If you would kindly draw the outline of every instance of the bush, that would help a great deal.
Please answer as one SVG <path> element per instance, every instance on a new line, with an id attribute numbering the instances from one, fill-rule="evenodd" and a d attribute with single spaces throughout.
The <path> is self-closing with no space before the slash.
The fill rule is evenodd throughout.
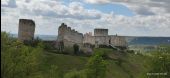
<path id="1" fill-rule="evenodd" d="M 9 37 L 7 33 L 1 32 L 1 43 L 2 41 L 1 46 L 2 44 L 1 49 L 1 72 L 2 78 L 26 78 L 31 76 L 39 70 L 39 64 L 41 63 L 42 57 L 42 49 L 43 48 L 39 47 L 34 48 L 29 46 L 25 46 L 22 42 L 18 41 L 15 39 Z"/>
<path id="2" fill-rule="evenodd" d="M 71 71 L 70 72 L 65 74 L 64 78 L 87 78 L 84 70 L 81 71 L 73 70 Z"/>
<path id="3" fill-rule="evenodd" d="M 109 54 L 113 53 L 113 50 L 112 49 L 100 48 L 95 48 L 94 51 L 94 55 L 98 55 L 102 56 L 103 59 L 109 59 Z"/>
<path id="4" fill-rule="evenodd" d="M 158 73 L 163 73 L 167 75 L 146 75 L 150 78 L 159 78 L 157 77 L 162 78 L 169 78 L 170 76 L 170 56 L 169 51 L 164 52 L 160 52 L 159 51 L 152 53 L 152 56 L 150 60 L 148 61 L 149 67 L 150 68 L 148 72 L 151 73 L 155 73 L 153 74 Z"/>
<path id="5" fill-rule="evenodd" d="M 47 77 L 51 78 L 63 78 L 63 74 L 61 70 L 55 65 L 51 65 L 50 71 L 49 72 L 50 76 Z"/>
<path id="6" fill-rule="evenodd" d="M 115 60 L 117 61 L 114 63 L 121 67 L 122 65 L 123 60 L 119 58 Z"/>
<path id="7" fill-rule="evenodd" d="M 87 78 L 105 78 L 106 74 L 106 68 L 107 62 L 104 60 L 103 55 L 104 57 L 103 52 L 96 52 L 95 55 L 91 56 L 91 57 L 88 62 L 87 65 L 86 74 L 87 72 Z"/>

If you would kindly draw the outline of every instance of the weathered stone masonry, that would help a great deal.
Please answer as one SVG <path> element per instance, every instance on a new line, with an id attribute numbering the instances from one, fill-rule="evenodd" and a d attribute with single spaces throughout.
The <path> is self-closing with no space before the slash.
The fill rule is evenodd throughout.
<path id="1" fill-rule="evenodd" d="M 65 47 L 71 47 L 75 44 L 79 44 L 77 45 L 82 46 L 84 44 L 95 45 L 93 46 L 98 47 L 100 45 L 106 45 L 110 46 L 108 45 L 123 47 L 127 47 L 127 44 L 125 38 L 122 36 L 112 35 L 108 35 L 108 29 L 94 29 L 94 37 L 91 32 L 89 33 L 84 34 L 84 37 L 82 33 L 79 33 L 73 29 L 72 29 L 63 23 L 59 28 L 58 31 L 58 36 L 57 41 L 59 45 L 60 48 L 61 46 L 61 45 Z"/>
<path id="2" fill-rule="evenodd" d="M 56 46 L 61 50 L 63 50 L 65 46 L 66 47 L 73 47 L 74 43 L 75 44 L 79 45 L 80 49 L 85 44 L 95 45 L 95 47 L 98 47 L 100 45 L 109 45 L 114 46 L 127 47 L 127 44 L 125 38 L 122 36 L 112 35 L 108 35 L 108 29 L 94 29 L 94 35 L 93 37 L 92 33 L 87 33 L 83 35 L 83 34 L 78 32 L 73 29 L 70 28 L 72 27 L 69 27 L 63 23 L 62 23 L 60 27 L 58 29 L 58 35 L 56 43 Z M 19 22 L 19 28 L 18 35 L 18 39 L 22 41 L 32 41 L 34 39 L 35 25 L 34 21 L 29 19 L 20 19 Z"/>
<path id="3" fill-rule="evenodd" d="M 75 44 L 79 44 L 77 45 L 82 46 L 83 44 L 83 34 L 78 32 L 73 29 L 72 29 L 63 23 L 62 23 L 60 27 L 58 29 L 58 36 L 57 41 L 59 45 L 64 45 L 64 47 L 71 47 Z"/>
<path id="4" fill-rule="evenodd" d="M 35 25 L 34 21 L 29 19 L 20 19 L 19 22 L 19 28 L 18 35 L 18 39 L 22 41 L 30 41 L 34 39 Z"/>
<path id="5" fill-rule="evenodd" d="M 127 47 L 127 44 L 125 38 L 122 36 L 112 35 L 108 35 L 108 29 L 95 29 L 94 31 L 94 35 L 93 37 L 91 33 L 86 33 L 84 36 L 84 42 L 83 40 L 84 43 L 82 44 L 86 44 L 86 43 L 94 45 L 97 47 L 100 45 L 110 45 L 120 47 Z"/>

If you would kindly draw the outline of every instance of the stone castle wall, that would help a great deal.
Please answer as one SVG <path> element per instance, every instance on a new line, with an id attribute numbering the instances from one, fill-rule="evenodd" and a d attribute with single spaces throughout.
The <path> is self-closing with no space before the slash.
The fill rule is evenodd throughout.
<path id="1" fill-rule="evenodd" d="M 84 34 L 84 37 L 83 34 L 78 32 L 73 29 L 70 28 L 72 27 L 69 27 L 63 23 L 62 23 L 60 27 L 58 29 L 58 35 L 57 39 L 56 46 L 60 46 L 58 47 L 62 48 L 62 46 L 69 47 L 73 47 L 74 44 L 78 44 L 81 48 L 82 47 L 84 43 L 85 44 L 87 43 L 93 45 L 110 45 L 110 44 L 114 46 L 122 46 L 126 47 L 127 45 L 125 38 L 122 36 L 112 35 L 108 35 L 108 29 L 94 29 L 94 35 L 93 37 L 92 33 L 88 33 Z M 35 25 L 34 21 L 29 19 L 20 19 L 19 22 L 19 28 L 18 35 L 18 39 L 22 41 L 30 41 L 34 39 Z"/>
<path id="2" fill-rule="evenodd" d="M 115 46 L 121 46 L 126 47 L 127 45 L 127 41 L 126 43 L 125 37 L 121 36 L 114 35 L 109 37 L 111 37 L 111 44 Z"/>
<path id="3" fill-rule="evenodd" d="M 94 36 L 108 36 L 108 29 L 94 29 Z"/>
<path id="4" fill-rule="evenodd" d="M 59 28 L 58 31 L 58 37 L 57 41 L 60 41 L 58 42 L 63 41 L 65 47 L 66 46 L 71 46 L 71 48 L 74 44 L 78 44 L 80 47 L 83 43 L 83 34 L 78 32 L 73 29 L 72 29 L 63 23 L 62 24 Z"/>
<path id="5" fill-rule="evenodd" d="M 94 45 L 95 44 L 95 40 L 94 35 L 93 37 L 91 32 L 88 33 L 84 34 L 83 43 L 92 44 Z"/>
<path id="6" fill-rule="evenodd" d="M 94 36 L 95 42 L 95 44 L 100 45 L 109 45 L 110 36 Z"/>
<path id="7" fill-rule="evenodd" d="M 18 35 L 18 39 L 22 41 L 29 41 L 34 39 L 35 25 L 34 21 L 29 19 L 20 19 L 19 22 L 19 28 Z"/>
<path id="8" fill-rule="evenodd" d="M 104 29 L 95 29 L 94 32 L 94 36 L 91 35 L 93 34 L 87 33 L 86 34 L 85 33 L 83 42 L 84 44 L 87 43 L 97 46 L 98 45 L 111 45 L 116 46 L 127 47 L 127 43 L 125 39 L 126 38 L 122 36 L 112 35 L 108 35 L 108 30 Z"/>

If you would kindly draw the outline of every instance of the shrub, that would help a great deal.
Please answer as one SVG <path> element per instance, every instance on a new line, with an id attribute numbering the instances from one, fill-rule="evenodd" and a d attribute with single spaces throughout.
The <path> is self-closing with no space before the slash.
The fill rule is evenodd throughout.
<path id="1" fill-rule="evenodd" d="M 86 74 L 87 72 L 87 78 L 105 78 L 106 72 L 106 67 L 107 63 L 104 59 L 103 57 L 103 53 L 101 52 L 96 52 L 96 54 L 92 56 L 91 57 L 88 62 L 87 65 Z"/>
<path id="2" fill-rule="evenodd" d="M 73 70 L 71 71 L 70 72 L 65 74 L 64 78 L 87 78 L 84 70 L 81 71 Z"/>
<path id="3" fill-rule="evenodd" d="M 25 46 L 22 42 L 18 41 L 15 39 L 10 38 L 7 33 L 1 33 L 1 41 L 3 42 L 0 44 L 4 46 L 1 46 L 1 72 L 2 78 L 26 78 L 31 76 L 38 71 L 40 62 L 41 62 L 42 58 L 42 49 L 43 48 L 39 47 L 34 48 L 29 46 Z"/>
<path id="4" fill-rule="evenodd" d="M 55 65 L 51 65 L 50 72 L 49 70 L 50 75 L 49 78 L 63 78 L 63 74 L 61 70 Z"/>
<path id="5" fill-rule="evenodd" d="M 150 78 L 159 78 L 157 77 L 162 78 L 169 78 L 170 76 L 170 55 L 168 51 L 166 52 L 157 52 L 159 51 L 155 52 L 152 54 L 152 58 L 148 61 L 149 67 L 150 68 L 148 72 L 151 73 L 155 73 L 153 74 L 158 73 L 163 73 L 166 75 L 146 75 Z"/>

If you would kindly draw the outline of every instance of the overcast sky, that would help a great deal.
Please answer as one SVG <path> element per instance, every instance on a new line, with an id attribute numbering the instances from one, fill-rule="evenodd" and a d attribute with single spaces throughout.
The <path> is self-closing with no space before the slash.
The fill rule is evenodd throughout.
<path id="1" fill-rule="evenodd" d="M 82 33 L 91 32 L 93 32 L 94 27 L 95 28 L 105 28 L 109 29 L 109 34 L 115 35 L 116 34 L 120 35 L 135 36 L 166 36 L 170 37 L 170 0 L 1 0 L 1 31 L 6 31 L 12 33 L 18 33 L 18 27 L 19 19 L 32 19 L 35 21 L 36 25 L 35 34 L 52 35 L 57 35 L 58 33 L 58 27 L 62 24 L 60 23 L 65 23 L 72 28 Z"/>

